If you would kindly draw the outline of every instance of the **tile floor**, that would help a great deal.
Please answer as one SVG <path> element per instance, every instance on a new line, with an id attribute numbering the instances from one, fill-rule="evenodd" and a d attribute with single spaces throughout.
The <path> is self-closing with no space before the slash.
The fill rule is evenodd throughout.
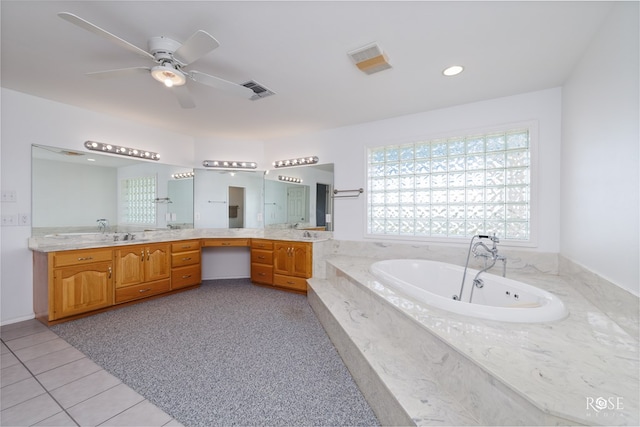
<path id="1" fill-rule="evenodd" d="M 181 424 L 128 387 L 59 337 L 36 319 L 2 326 L 0 330 L 1 345 L 0 362 L 1 366 L 0 389 L 0 426 L 181 426 Z"/>

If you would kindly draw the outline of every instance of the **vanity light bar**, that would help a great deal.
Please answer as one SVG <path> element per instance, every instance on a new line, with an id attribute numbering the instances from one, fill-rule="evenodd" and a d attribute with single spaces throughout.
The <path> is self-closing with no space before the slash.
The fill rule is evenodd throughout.
<path id="1" fill-rule="evenodd" d="M 319 159 L 317 156 L 311 156 L 307 157 L 297 158 L 295 159 L 281 160 L 273 162 L 273 166 L 276 168 L 286 167 L 290 167 L 304 165 L 309 165 L 318 163 Z"/>
<path id="2" fill-rule="evenodd" d="M 93 141 L 86 141 L 84 144 L 87 149 L 95 151 L 106 152 L 121 155 L 146 159 L 155 160 L 159 160 L 161 156 L 157 153 L 138 149 L 119 146 Z"/>
<path id="3" fill-rule="evenodd" d="M 301 183 L 303 179 L 292 177 L 279 175 L 278 178 L 281 182 L 282 181 L 297 183 Z"/>
<path id="4" fill-rule="evenodd" d="M 228 169 L 256 169 L 257 165 L 255 162 L 233 161 L 211 160 L 204 160 L 202 163 L 204 167 L 208 167 Z"/>
<path id="5" fill-rule="evenodd" d="M 193 178 L 195 174 L 194 172 L 185 172 L 181 173 L 171 174 L 172 178 L 176 179 L 180 179 Z"/>

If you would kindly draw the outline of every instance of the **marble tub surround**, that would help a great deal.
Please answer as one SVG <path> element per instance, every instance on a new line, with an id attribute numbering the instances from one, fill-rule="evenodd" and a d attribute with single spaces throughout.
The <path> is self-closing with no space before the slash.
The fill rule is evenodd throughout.
<path id="1" fill-rule="evenodd" d="M 369 266 L 375 259 L 343 256 L 327 257 L 326 280 L 314 279 L 310 281 L 310 301 L 319 296 L 326 300 L 326 310 L 342 320 L 359 352 L 365 356 L 403 348 L 419 362 L 412 361 L 409 366 L 420 368 L 413 382 L 392 375 L 392 381 L 401 381 L 403 393 L 409 397 L 412 418 L 416 424 L 426 424 L 439 415 L 437 409 L 429 410 L 428 405 L 440 406 L 434 400 L 451 398 L 468 411 L 469 419 L 458 424 L 524 424 L 539 425 L 562 424 L 613 425 L 638 425 L 640 421 L 638 401 L 640 388 L 637 337 L 630 335 L 558 275 L 509 271 L 508 276 L 556 294 L 563 300 L 571 314 L 562 321 L 537 324 L 511 324 L 477 319 L 445 312 L 428 306 L 423 306 L 388 289 L 370 274 Z M 399 372 L 403 363 L 377 362 L 382 373 Z M 611 408 L 597 407 L 598 399 L 612 399 L 618 406 Z M 430 383 L 436 390 L 424 388 Z"/>
<path id="2" fill-rule="evenodd" d="M 133 240 L 123 240 L 125 233 L 97 233 L 79 234 L 61 231 L 45 236 L 35 236 L 30 238 L 28 242 L 29 249 L 39 251 L 47 252 L 65 250 L 79 249 L 161 242 L 207 238 L 256 238 L 311 242 L 321 242 L 332 238 L 333 232 L 313 231 L 306 235 L 306 230 L 286 229 L 261 229 L 239 228 L 231 229 L 178 229 L 172 230 L 168 229 L 137 232 L 131 232 L 134 236 Z M 118 234 L 118 240 L 114 240 L 114 234 Z"/>
<path id="3" fill-rule="evenodd" d="M 379 260 L 390 259 L 425 259 L 444 262 L 464 266 L 466 261 L 469 244 L 468 240 L 460 244 L 447 244 L 435 243 L 431 244 L 417 243 L 398 243 L 382 241 L 350 241 L 329 239 L 314 246 L 314 277 L 326 278 L 324 259 L 341 255 L 348 256 L 356 255 Z M 507 256 L 507 278 L 511 272 L 524 272 L 542 274 L 558 274 L 558 254 L 536 252 L 524 249 L 506 247 L 498 244 L 499 254 Z M 468 266 L 475 269 L 482 268 L 482 260 L 471 258 Z M 502 275 L 502 264 L 500 260 L 489 272 Z"/>
<path id="4" fill-rule="evenodd" d="M 628 291 L 610 282 L 580 265 L 560 255 L 560 275 L 573 287 L 599 309 L 610 317 L 622 328 L 637 339 L 640 332 L 640 298 Z"/>

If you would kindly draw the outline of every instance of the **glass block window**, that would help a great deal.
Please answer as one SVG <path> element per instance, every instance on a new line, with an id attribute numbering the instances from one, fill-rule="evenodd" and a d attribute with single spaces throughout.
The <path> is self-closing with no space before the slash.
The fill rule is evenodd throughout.
<path id="1" fill-rule="evenodd" d="M 477 234 L 494 234 L 503 239 L 530 240 L 530 137 L 528 129 L 515 129 L 501 132 L 431 140 L 406 144 L 377 147 L 368 149 L 368 235 L 467 238 Z"/>
<path id="2" fill-rule="evenodd" d="M 121 181 L 121 197 L 123 212 L 123 219 L 125 224 L 156 225 L 156 205 L 155 201 L 156 195 L 156 176 L 149 176 L 147 177 L 138 177 L 125 179 Z"/>

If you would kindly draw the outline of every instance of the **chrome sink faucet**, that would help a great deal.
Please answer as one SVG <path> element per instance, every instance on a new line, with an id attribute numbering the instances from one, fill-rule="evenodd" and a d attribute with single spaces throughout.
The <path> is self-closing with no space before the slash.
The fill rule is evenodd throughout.
<path id="1" fill-rule="evenodd" d="M 101 233 L 105 233 L 107 231 L 108 225 L 108 220 L 103 218 L 101 219 L 97 219 L 96 221 L 98 224 L 98 228 Z"/>

